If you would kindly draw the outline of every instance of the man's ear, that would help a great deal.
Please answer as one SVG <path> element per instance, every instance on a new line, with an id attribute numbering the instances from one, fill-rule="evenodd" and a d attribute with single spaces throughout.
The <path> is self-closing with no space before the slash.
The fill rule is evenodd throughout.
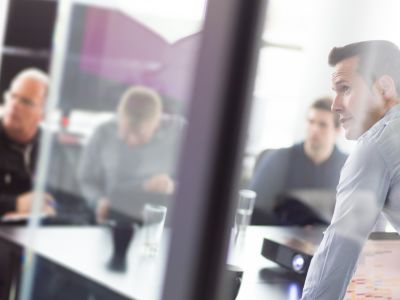
<path id="1" fill-rule="evenodd" d="M 383 97 L 385 99 L 389 99 L 389 100 L 397 97 L 396 86 L 395 88 L 395 83 L 392 77 L 388 75 L 382 75 L 376 82 L 376 86 L 379 92 Z"/>

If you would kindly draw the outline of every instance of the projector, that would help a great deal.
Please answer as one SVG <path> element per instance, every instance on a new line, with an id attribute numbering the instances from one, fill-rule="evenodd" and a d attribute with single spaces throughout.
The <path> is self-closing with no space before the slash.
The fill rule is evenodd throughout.
<path id="1" fill-rule="evenodd" d="M 283 227 L 279 228 L 273 228 L 267 238 L 264 238 L 261 253 L 264 257 L 280 265 L 293 271 L 298 274 L 306 275 L 313 255 L 322 239 L 325 226 L 320 227 L 304 228 L 297 227 L 295 228 L 287 228 Z"/>

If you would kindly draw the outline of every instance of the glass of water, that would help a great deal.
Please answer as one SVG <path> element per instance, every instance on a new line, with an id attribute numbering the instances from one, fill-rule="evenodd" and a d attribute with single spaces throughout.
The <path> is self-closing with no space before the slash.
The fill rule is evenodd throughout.
<path id="1" fill-rule="evenodd" d="M 143 225 L 144 247 L 144 251 L 146 255 L 154 255 L 157 253 L 162 235 L 163 230 L 167 211 L 166 207 L 161 205 L 145 204 L 143 212 Z"/>
<path id="2" fill-rule="evenodd" d="M 256 192 L 248 189 L 241 189 L 239 192 L 239 197 L 236 211 L 235 222 L 235 232 L 237 236 L 241 232 L 245 232 L 247 227 L 250 223 L 254 207 L 256 196 Z"/>

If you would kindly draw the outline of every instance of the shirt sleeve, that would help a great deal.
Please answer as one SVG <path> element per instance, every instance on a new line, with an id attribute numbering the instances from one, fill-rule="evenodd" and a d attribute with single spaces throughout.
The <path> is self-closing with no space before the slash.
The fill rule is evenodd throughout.
<path id="1" fill-rule="evenodd" d="M 82 193 L 91 208 L 93 209 L 97 206 L 97 202 L 100 198 L 105 196 L 105 184 L 103 167 L 101 157 L 101 153 L 102 145 L 106 140 L 102 130 L 100 128 L 95 131 L 93 135 L 89 140 L 86 146 L 83 151 L 78 170 L 78 176 Z"/>
<path id="2" fill-rule="evenodd" d="M 335 211 L 330 225 L 324 234 L 323 240 L 313 258 L 308 272 L 303 292 L 302 300 L 319 299 L 329 300 L 334 299 L 343 299 L 349 282 L 353 275 L 359 255 L 364 243 L 375 224 L 385 202 L 388 193 L 390 182 L 390 173 L 383 157 L 374 144 L 366 142 L 360 142 L 346 163 L 342 171 L 339 185 L 338 185 Z"/>
<path id="3" fill-rule="evenodd" d="M 16 196 L 6 195 L 0 195 L 0 216 L 2 216 L 5 214 L 16 210 Z"/>

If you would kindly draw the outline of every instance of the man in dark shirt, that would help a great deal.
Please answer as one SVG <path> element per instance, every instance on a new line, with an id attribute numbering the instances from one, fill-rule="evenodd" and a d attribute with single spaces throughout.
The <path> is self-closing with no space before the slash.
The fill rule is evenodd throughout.
<path id="1" fill-rule="evenodd" d="M 25 214 L 30 212 L 33 200 L 33 178 L 35 171 L 38 152 L 39 124 L 43 119 L 45 107 L 45 99 L 47 94 L 48 84 L 48 78 L 46 74 L 39 70 L 35 69 L 27 69 L 17 74 L 10 84 L 10 88 L 5 92 L 4 97 L 5 104 L 3 114 L 0 120 L 0 216 L 15 214 Z M 43 206 L 43 211 L 52 214 L 54 211 L 51 204 L 52 200 L 49 195 L 45 195 L 45 200 Z"/>
<path id="2" fill-rule="evenodd" d="M 272 151 L 264 156 L 256 168 L 255 175 L 251 183 L 250 188 L 257 192 L 257 198 L 252 223 L 259 225 L 282 225 L 282 219 L 277 211 L 278 198 L 285 200 L 289 199 L 288 192 L 293 191 L 309 190 L 320 191 L 326 194 L 327 191 L 332 191 L 333 196 L 338 183 L 341 169 L 346 159 L 346 155 L 340 152 L 335 145 L 337 136 L 339 132 L 339 122 L 337 116 L 330 110 L 332 101 L 328 98 L 318 100 L 311 105 L 307 115 L 307 128 L 305 141 L 289 148 L 285 148 Z M 304 222 L 308 222 L 307 216 L 300 216 L 305 218 Z M 332 198 L 332 205 L 334 205 L 334 195 Z"/>

